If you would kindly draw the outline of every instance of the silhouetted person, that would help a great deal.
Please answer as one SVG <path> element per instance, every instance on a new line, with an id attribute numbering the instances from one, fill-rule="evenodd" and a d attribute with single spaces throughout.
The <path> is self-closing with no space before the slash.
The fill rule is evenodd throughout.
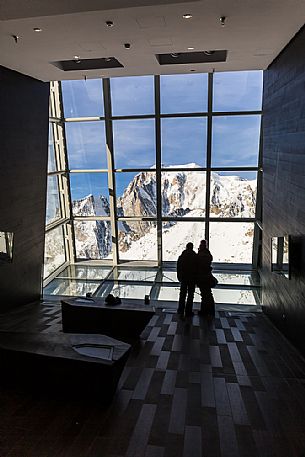
<path id="1" fill-rule="evenodd" d="M 196 275 L 196 283 L 200 290 L 201 296 L 201 308 L 198 314 L 204 315 L 207 314 L 215 315 L 215 304 L 211 289 L 212 271 L 211 265 L 213 258 L 208 248 L 205 240 L 202 240 L 199 247 L 197 257 L 197 261 L 198 269 Z"/>
<path id="2" fill-rule="evenodd" d="M 193 305 L 193 301 L 196 284 L 197 259 L 197 255 L 193 249 L 193 243 L 188 242 L 186 248 L 179 257 L 177 263 L 177 273 L 178 281 L 181 283 L 180 288 L 179 303 L 177 312 L 182 315 L 189 316 L 193 315 L 192 309 Z"/>

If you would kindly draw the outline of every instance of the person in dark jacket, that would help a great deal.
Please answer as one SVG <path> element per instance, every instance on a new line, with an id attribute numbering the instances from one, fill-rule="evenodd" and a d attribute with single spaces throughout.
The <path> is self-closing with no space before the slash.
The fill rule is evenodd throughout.
<path id="1" fill-rule="evenodd" d="M 196 283 L 200 290 L 201 296 L 201 308 L 198 314 L 203 315 L 209 314 L 214 315 L 215 313 L 215 304 L 213 295 L 211 290 L 212 270 L 211 265 L 213 258 L 208 248 L 205 240 L 202 240 L 199 247 L 197 257 L 197 262 L 198 268 L 196 278 Z"/>
<path id="2" fill-rule="evenodd" d="M 179 257 L 177 263 L 177 273 L 178 281 L 181 283 L 180 288 L 179 303 L 177 312 L 182 315 L 189 316 L 193 315 L 192 311 L 194 295 L 196 284 L 197 259 L 197 255 L 193 249 L 193 243 L 189 242 L 186 246 L 186 248 Z"/>

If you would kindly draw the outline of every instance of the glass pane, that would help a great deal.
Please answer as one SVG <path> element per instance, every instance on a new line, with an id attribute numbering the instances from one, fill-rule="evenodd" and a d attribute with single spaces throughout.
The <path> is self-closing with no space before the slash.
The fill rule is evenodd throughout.
<path id="1" fill-rule="evenodd" d="M 256 302 L 252 290 L 244 290 L 222 289 L 217 289 L 217 288 L 212 291 L 216 303 L 231 304 L 239 304 L 256 305 Z"/>
<path id="2" fill-rule="evenodd" d="M 178 258 L 182 251 L 186 249 L 186 245 L 189 241 L 193 243 L 195 252 L 197 252 L 199 245 L 201 240 L 205 238 L 204 234 L 205 232 L 205 222 L 181 222 L 171 221 L 169 222 L 164 222 L 162 230 L 162 238 L 163 260 L 166 261 L 177 261 Z"/>
<path id="3" fill-rule="evenodd" d="M 81 216 L 109 216 L 110 212 L 109 205 L 108 174 L 106 173 L 70 173 L 70 180 L 72 204 L 72 210 L 74 215 Z"/>
<path id="4" fill-rule="evenodd" d="M 146 286 L 144 285 L 133 285 L 121 283 L 113 284 L 113 282 L 106 282 L 102 287 L 96 294 L 97 297 L 106 297 L 110 293 L 116 297 L 134 299 L 138 299 L 143 300 L 144 305 L 144 301 L 145 295 L 150 295 L 151 285 Z"/>
<path id="5" fill-rule="evenodd" d="M 179 298 L 180 286 L 166 287 L 168 286 L 161 286 L 159 292 L 158 296 L 158 300 L 173 301 L 178 303 Z M 194 303 L 200 302 L 201 300 L 200 295 L 196 289 L 194 296 Z"/>
<path id="6" fill-rule="evenodd" d="M 156 160 L 155 143 L 155 121 L 152 119 L 141 119 L 137 120 L 121 120 L 113 121 L 114 154 L 115 168 L 148 168 L 155 167 Z"/>
<path id="7" fill-rule="evenodd" d="M 180 171 L 178 172 L 162 172 L 161 179 L 162 207 L 162 216 L 177 216 L 181 217 L 185 216 L 190 217 L 196 217 L 205 216 L 206 183 L 206 172 L 186 171 L 187 172 Z"/>
<path id="8" fill-rule="evenodd" d="M 178 282 L 177 276 L 177 272 L 176 271 L 172 271 L 164 270 L 163 269 L 160 281 L 156 281 L 159 282 L 166 282 L 164 283 L 170 282 L 168 283 L 174 282 Z"/>
<path id="9" fill-rule="evenodd" d="M 207 112 L 208 86 L 207 84 L 208 80 L 208 73 L 200 74 L 189 75 L 185 74 L 179 75 L 162 75 L 160 78 L 161 113 L 180 113 L 203 112 Z"/>
<path id="10" fill-rule="evenodd" d="M 234 72 L 214 73 L 213 94 L 213 111 L 225 111 L 229 112 L 234 111 L 256 111 L 262 109 L 262 98 L 263 76 L 263 71 L 241 71 L 239 72 Z"/>
<path id="11" fill-rule="evenodd" d="M 107 163 L 106 146 L 104 123 L 104 121 L 98 121 L 96 122 L 69 122 L 65 124 L 68 157 L 70 169 L 107 169 L 108 167 Z"/>
<path id="12" fill-rule="evenodd" d="M 228 217 L 237 217 L 239 218 L 244 217 L 248 218 L 255 217 L 257 178 L 257 172 L 219 172 L 215 173 L 211 172 L 210 217 L 219 217 L 223 218 Z"/>
<path id="13" fill-rule="evenodd" d="M 116 173 L 116 183 L 117 195 L 121 195 L 117 200 L 117 212 L 118 216 L 156 216 L 156 173 L 154 172 L 128 173 L 123 172 L 121 173 Z"/>
<path id="14" fill-rule="evenodd" d="M 119 254 L 120 260 L 157 260 L 157 230 L 155 222 L 125 221 L 118 222 L 118 234 Z"/>
<path id="15" fill-rule="evenodd" d="M 111 225 L 109 221 L 74 221 L 74 225 L 76 249 L 76 258 L 81 259 L 101 259 L 112 258 L 112 248 Z"/>
<path id="16" fill-rule="evenodd" d="M 46 224 L 49 224 L 61 218 L 61 211 L 60 200 L 59 195 L 58 180 L 57 176 L 48 176 L 47 189 L 47 196 L 46 219 Z"/>
<path id="17" fill-rule="evenodd" d="M 154 80 L 153 76 L 138 76 L 136 77 L 131 77 L 111 78 L 111 89 L 112 111 L 113 116 L 139 115 L 146 114 L 152 114 L 155 112 L 154 101 Z"/>
<path id="18" fill-rule="evenodd" d="M 219 283 L 219 284 L 223 284 L 244 285 L 259 285 L 258 279 L 256 278 L 254 274 L 250 273 L 246 274 L 232 273 L 217 273 L 213 272 L 213 275 L 218 279 Z"/>
<path id="19" fill-rule="evenodd" d="M 209 248 L 213 256 L 213 262 L 238 263 L 245 263 L 252 264 L 252 259 L 253 238 L 254 230 L 254 223 L 232 222 L 210 222 L 210 235 Z"/>
<path id="20" fill-rule="evenodd" d="M 157 269 L 140 269 L 142 270 L 134 269 L 124 269 L 119 267 L 114 269 L 110 276 L 111 279 L 119 280 L 140 281 L 154 281 L 157 273 Z"/>
<path id="21" fill-rule="evenodd" d="M 256 305 L 255 299 L 252 290 L 241 290 L 219 289 L 213 289 L 212 292 L 216 303 L 229 304 L 239 304 Z M 158 300 L 164 300 L 169 301 L 178 302 L 179 296 L 180 286 L 172 287 L 161 286 L 158 296 Z M 196 289 L 194 297 L 194 303 L 200 303 L 201 299 L 200 294 L 198 289 Z M 197 306 L 193 308 L 197 310 Z"/>
<path id="22" fill-rule="evenodd" d="M 82 279 L 99 280 L 104 279 L 108 275 L 112 268 L 102 267 L 88 266 L 74 265 L 70 265 L 62 272 L 57 276 L 63 278 L 65 277 Z"/>
<path id="23" fill-rule="evenodd" d="M 44 295 L 57 295 L 80 296 L 86 296 L 87 293 L 94 293 L 97 288 L 98 288 L 99 284 L 98 282 L 90 282 L 78 280 L 59 279 L 55 278 L 48 286 L 44 288 Z"/>
<path id="24" fill-rule="evenodd" d="M 65 118 L 86 117 L 90 117 L 103 116 L 104 114 L 103 92 L 102 87 L 102 79 L 88 79 L 86 80 L 64 81 L 61 82 L 62 88 L 64 111 Z"/>
<path id="25" fill-rule="evenodd" d="M 49 275 L 59 267 L 66 261 L 65 252 L 64 239 L 63 228 L 64 227 L 60 226 L 46 233 L 45 242 L 44 265 L 44 278 L 48 277 Z"/>
<path id="26" fill-rule="evenodd" d="M 163 167 L 174 166 L 179 167 L 179 166 L 188 164 L 189 168 L 196 164 L 201 167 L 205 167 L 206 161 L 207 123 L 206 118 L 165 118 L 161 120 L 162 165 Z"/>
<path id="27" fill-rule="evenodd" d="M 259 115 L 237 116 L 225 116 L 213 117 L 212 142 L 212 166 L 217 167 L 253 166 L 258 166 L 259 141 L 260 137 L 260 124 L 261 118 Z"/>
<path id="28" fill-rule="evenodd" d="M 0 262 L 11 262 L 13 257 L 13 244 L 14 234 L 11 232 L 6 232 L 0 231 Z"/>
<path id="29" fill-rule="evenodd" d="M 48 172 L 51 172 L 56 171 L 56 167 L 55 152 L 54 144 L 53 129 L 52 124 L 49 124 L 49 138 L 48 142 L 49 146 L 48 151 Z"/>

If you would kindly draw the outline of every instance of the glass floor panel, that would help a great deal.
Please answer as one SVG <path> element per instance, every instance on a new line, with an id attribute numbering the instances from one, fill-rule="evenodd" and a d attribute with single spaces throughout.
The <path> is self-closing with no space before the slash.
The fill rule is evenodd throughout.
<path id="1" fill-rule="evenodd" d="M 157 282 L 178 282 L 177 275 L 176 271 L 169 271 L 163 270 L 161 273 L 160 277 L 161 277 L 160 281 Z"/>
<path id="2" fill-rule="evenodd" d="M 213 272 L 213 275 L 218 279 L 219 283 L 223 284 L 246 285 L 250 286 L 253 285 L 258 285 L 257 282 L 257 278 L 253 275 L 250 273 L 222 273 L 224 272 L 219 273 Z"/>
<path id="3" fill-rule="evenodd" d="M 101 280 L 106 278 L 112 269 L 112 267 L 100 267 L 90 266 L 74 265 L 70 265 L 61 272 L 57 277 L 66 278 L 70 278 L 90 280 Z"/>
<path id="4" fill-rule="evenodd" d="M 95 295 L 97 297 L 101 297 L 106 298 L 107 294 L 111 294 L 116 297 L 132 299 L 139 299 L 144 301 L 145 295 L 150 295 L 151 285 L 147 286 L 143 285 L 131 284 L 117 284 L 116 282 L 108 281 L 103 284 L 103 285 L 97 292 Z"/>
<path id="5" fill-rule="evenodd" d="M 139 270 L 133 269 L 123 269 L 119 267 L 118 268 L 114 268 L 114 269 L 109 278 L 110 279 L 114 279 L 134 281 L 148 281 L 153 282 L 155 279 L 158 270 L 156 269 L 151 269 L 143 270 L 137 269 Z"/>
<path id="6" fill-rule="evenodd" d="M 219 289 L 211 289 L 215 300 L 215 303 L 238 304 L 257 305 L 252 290 L 241 290 Z M 178 302 L 180 286 L 170 287 L 162 286 L 158 295 L 158 300 L 173 301 Z M 194 295 L 194 303 L 201 301 L 201 297 L 197 288 Z"/>
<path id="7" fill-rule="evenodd" d="M 44 295 L 54 295 L 77 296 L 86 296 L 87 292 L 92 294 L 96 291 L 99 286 L 99 282 L 94 282 L 70 279 L 61 279 L 57 278 L 50 282 L 49 284 L 44 290 Z"/>
<path id="8" fill-rule="evenodd" d="M 120 266 L 113 268 L 107 266 L 85 265 L 70 265 L 44 288 L 44 297 L 52 295 L 85 296 L 89 293 L 93 296 L 105 298 L 110 293 L 121 298 L 144 300 L 145 295 L 149 295 L 153 303 L 158 307 L 158 301 L 178 302 L 180 288 L 176 272 L 173 268 L 135 267 Z M 249 272 L 231 271 L 215 271 L 214 274 L 219 281 L 219 286 L 213 289 L 214 301 L 219 304 L 257 306 L 260 292 L 257 274 Z M 197 287 L 194 298 L 194 303 L 200 303 L 200 293 Z"/>

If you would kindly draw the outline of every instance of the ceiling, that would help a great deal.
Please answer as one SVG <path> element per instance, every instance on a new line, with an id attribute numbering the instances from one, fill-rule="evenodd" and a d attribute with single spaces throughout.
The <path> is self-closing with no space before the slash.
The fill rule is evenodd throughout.
<path id="1" fill-rule="evenodd" d="M 159 0 L 2 0 L 0 8 L 0 65 L 10 68 L 44 81 L 55 80 L 89 78 L 105 76 L 119 76 L 153 74 L 185 73 L 194 70 L 198 72 L 265 69 L 303 25 L 305 14 L 305 0 L 213 0 L 195 1 Z M 208 63 L 160 65 L 155 54 L 187 52 L 190 47 L 195 51 L 214 50 L 228 50 L 226 62 Z M 51 64 L 55 61 L 73 60 L 77 55 L 79 60 L 114 57 L 125 67 L 103 70 L 89 70 L 63 71 Z M 181 17 L 188 12 L 193 16 L 188 20 Z M 106 27 L 106 21 L 113 21 L 114 27 Z M 225 16 L 225 26 L 221 25 L 219 18 Z M 124 48 L 124 43 L 130 43 L 130 49 Z M 43 29 L 39 32 L 34 31 L 34 27 Z"/>

